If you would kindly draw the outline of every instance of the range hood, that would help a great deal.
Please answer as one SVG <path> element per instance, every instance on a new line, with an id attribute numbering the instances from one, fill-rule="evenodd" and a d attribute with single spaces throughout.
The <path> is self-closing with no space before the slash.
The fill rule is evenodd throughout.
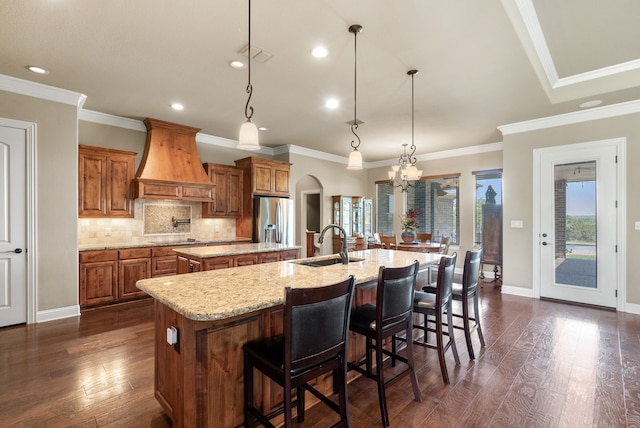
<path id="1" fill-rule="evenodd" d="M 149 118 L 143 120 L 147 130 L 147 139 L 142 159 L 133 182 L 133 193 L 135 198 L 212 202 L 214 194 L 214 187 L 200 161 L 196 144 L 196 135 L 200 129 L 180 125 Z"/>

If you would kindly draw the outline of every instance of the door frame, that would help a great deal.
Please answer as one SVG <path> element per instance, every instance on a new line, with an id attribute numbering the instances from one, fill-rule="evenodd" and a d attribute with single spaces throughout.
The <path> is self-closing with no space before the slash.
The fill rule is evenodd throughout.
<path id="1" fill-rule="evenodd" d="M 37 212 L 36 195 L 36 147 L 37 127 L 36 123 L 4 118 L 0 118 L 0 126 L 5 127 L 20 129 L 25 131 L 26 159 L 25 169 L 26 203 L 26 273 L 26 294 L 27 315 L 26 324 L 32 324 L 37 322 L 37 288 L 36 284 L 37 272 L 37 230 L 35 221 Z"/>
<path id="2" fill-rule="evenodd" d="M 617 253 L 616 262 L 617 282 L 616 286 L 617 292 L 616 310 L 625 312 L 626 296 L 626 162 L 626 147 L 627 141 L 625 137 L 600 140 L 542 148 L 533 150 L 533 206 L 532 267 L 533 297 L 540 299 L 541 287 L 540 269 L 541 265 L 539 244 L 541 231 L 540 204 L 541 196 L 541 155 L 552 151 L 569 150 L 579 151 L 588 148 L 595 148 L 614 145 L 617 150 L 617 158 L 616 179 L 617 183 L 616 196 L 617 203 L 616 218 L 616 231 Z"/>

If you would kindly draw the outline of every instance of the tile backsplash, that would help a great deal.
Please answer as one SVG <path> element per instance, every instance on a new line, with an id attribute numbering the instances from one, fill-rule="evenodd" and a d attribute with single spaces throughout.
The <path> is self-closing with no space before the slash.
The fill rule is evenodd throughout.
<path id="1" fill-rule="evenodd" d="M 81 218 L 78 222 L 78 246 L 98 246 L 125 245 L 164 242 L 192 239 L 200 241 L 229 240 L 235 239 L 235 219 L 203 219 L 201 215 L 201 203 L 197 202 L 173 201 L 156 201 L 137 199 L 135 203 L 135 218 Z M 178 220 L 175 228 L 173 225 L 172 218 Z"/>

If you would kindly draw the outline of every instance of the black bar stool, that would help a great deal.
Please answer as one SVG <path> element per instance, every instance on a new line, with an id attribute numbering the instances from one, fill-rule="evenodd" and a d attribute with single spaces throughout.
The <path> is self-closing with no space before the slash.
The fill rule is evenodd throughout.
<path id="1" fill-rule="evenodd" d="M 411 265 L 399 268 L 386 268 L 382 265 L 379 270 L 376 295 L 376 305 L 368 304 L 354 308 L 349 329 L 366 337 L 366 354 L 364 359 L 356 363 L 348 363 L 348 367 L 355 370 L 377 382 L 382 424 L 386 427 L 390 425 L 386 403 L 385 386 L 405 375 L 409 375 L 413 389 L 414 399 L 420 403 L 421 397 L 414 368 L 412 341 L 407 341 L 406 358 L 396 353 L 394 345 L 392 351 L 383 348 L 385 338 L 392 337 L 398 333 L 404 332 L 407 337 L 411 337 L 413 327 L 412 312 L 416 280 L 419 266 L 417 261 Z M 385 381 L 383 366 L 383 355 L 390 355 L 394 365 L 397 359 L 406 364 L 407 368 L 389 379 Z M 375 368 L 374 372 L 372 357 L 372 350 L 376 353 Z M 360 366 L 365 365 L 365 370 Z"/>
<path id="2" fill-rule="evenodd" d="M 297 421 L 304 422 L 305 390 L 309 391 L 341 416 L 335 427 L 346 427 L 350 426 L 347 405 L 346 375 L 347 369 L 347 339 L 355 279 L 351 276 L 346 280 L 326 287 L 285 289 L 284 322 L 284 334 L 249 342 L 244 345 L 245 426 L 254 427 L 254 417 L 266 427 L 275 427 L 269 420 L 284 412 L 285 427 L 292 427 L 292 388 L 296 388 L 297 404 Z M 284 406 L 265 415 L 253 404 L 253 378 L 254 368 L 259 370 L 284 388 Z M 307 383 L 328 371 L 334 373 L 334 387 L 338 393 L 338 405 Z"/>

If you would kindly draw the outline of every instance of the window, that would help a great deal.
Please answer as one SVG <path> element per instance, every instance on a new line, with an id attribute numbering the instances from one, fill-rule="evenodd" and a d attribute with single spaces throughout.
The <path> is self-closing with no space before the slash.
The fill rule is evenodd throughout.
<path id="1" fill-rule="evenodd" d="M 416 186 L 408 188 L 405 211 L 411 208 L 418 210 L 420 214 L 418 218 L 419 227 L 418 232 L 425 233 L 432 233 L 432 241 L 438 241 L 444 236 L 451 236 L 451 244 L 459 244 L 459 173 L 440 176 L 422 178 Z"/>
<path id="2" fill-rule="evenodd" d="M 376 183 L 376 193 L 377 197 L 376 204 L 376 232 L 382 232 L 386 235 L 390 235 L 393 234 L 393 219 L 394 205 L 393 186 L 388 181 L 384 182 Z"/>
<path id="3" fill-rule="evenodd" d="M 475 186 L 476 190 L 475 201 L 475 233 L 474 242 L 477 246 L 482 244 L 482 206 L 488 201 L 489 203 L 502 204 L 502 169 L 495 169 L 497 170 L 477 171 L 472 173 L 475 178 Z"/>

